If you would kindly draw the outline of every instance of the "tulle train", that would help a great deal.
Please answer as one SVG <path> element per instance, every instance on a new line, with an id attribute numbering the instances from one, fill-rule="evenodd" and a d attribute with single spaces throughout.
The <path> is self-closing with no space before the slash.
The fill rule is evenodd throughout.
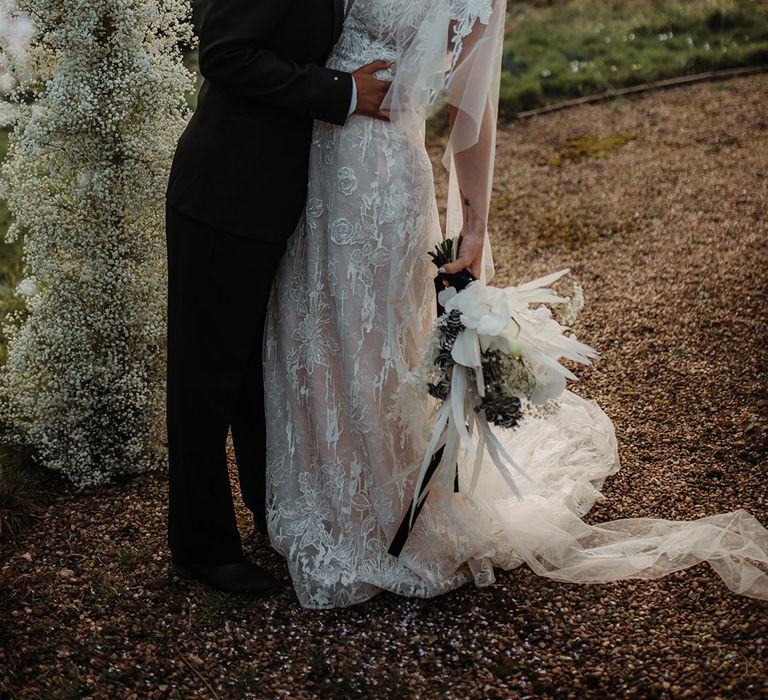
<path id="1" fill-rule="evenodd" d="M 516 500 L 491 464 L 487 464 L 475 493 L 449 496 L 453 503 L 449 506 L 468 533 L 472 532 L 476 541 L 488 543 L 488 549 L 476 558 L 486 560 L 485 565 L 475 566 L 477 584 L 489 584 L 489 564 L 508 569 L 526 563 L 536 574 L 563 581 L 579 583 L 598 583 L 632 578 L 653 579 L 707 561 L 733 592 L 768 600 L 768 531 L 754 517 L 742 509 L 689 521 L 677 521 L 653 518 L 626 518 L 590 526 L 581 518 L 602 496 L 599 490 L 604 479 L 619 468 L 613 424 L 598 405 L 566 391 L 559 412 L 530 418 L 516 431 L 498 431 L 498 436 L 531 480 L 517 479 L 524 500 Z"/>

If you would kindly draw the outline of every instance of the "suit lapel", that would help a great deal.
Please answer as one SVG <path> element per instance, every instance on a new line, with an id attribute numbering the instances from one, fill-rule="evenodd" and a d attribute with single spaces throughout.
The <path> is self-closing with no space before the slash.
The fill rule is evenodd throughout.
<path id="1" fill-rule="evenodd" d="M 334 15 L 334 33 L 333 42 L 334 44 L 341 34 L 344 20 L 344 0 L 332 0 Z"/>

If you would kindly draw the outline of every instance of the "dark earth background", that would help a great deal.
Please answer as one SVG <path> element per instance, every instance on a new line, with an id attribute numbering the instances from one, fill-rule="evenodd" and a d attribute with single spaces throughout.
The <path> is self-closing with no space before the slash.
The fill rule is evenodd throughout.
<path id="1" fill-rule="evenodd" d="M 514 283 L 567 266 L 585 291 L 587 305 L 576 327 L 578 336 L 598 348 L 602 357 L 573 390 L 598 401 L 616 423 L 623 469 L 604 485 L 605 498 L 585 518 L 592 523 L 626 517 L 694 518 L 744 508 L 768 526 L 768 497 L 766 493 L 768 224 L 768 75 L 710 82 L 513 122 L 514 113 L 561 100 L 703 71 L 768 64 L 768 4 L 751 0 L 669 2 L 511 2 L 502 91 L 502 113 L 491 228 L 498 271 L 496 284 Z M 768 698 L 768 609 L 765 604 L 734 595 L 705 564 L 654 582 L 633 581 L 591 586 L 568 585 L 537 577 L 525 568 L 499 573 L 497 585 L 482 591 L 470 586 L 432 601 L 402 599 L 386 594 L 356 608 L 324 612 L 302 611 L 290 589 L 263 603 L 226 596 L 169 578 L 165 533 L 167 483 L 163 472 L 79 492 L 35 466 L 33 457 L 3 445 L 0 437 L 0 698 L 397 698 L 401 697 L 556 698 Z M 0 321 L 20 303 L 13 290 L 24 274 L 20 246 L 0 243 Z M 253 534 L 241 502 L 237 505 L 249 555 L 287 578 L 285 564 L 264 539 Z M 439 188 L 443 188 L 439 120 L 430 141 Z M 7 227 L 8 213 L 0 202 L 0 231 Z M 0 131 L 0 155 L 8 135 Z"/>

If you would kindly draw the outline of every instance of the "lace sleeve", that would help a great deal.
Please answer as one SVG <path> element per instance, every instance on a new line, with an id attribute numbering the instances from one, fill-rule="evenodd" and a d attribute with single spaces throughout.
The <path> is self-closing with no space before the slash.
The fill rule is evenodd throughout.
<path id="1" fill-rule="evenodd" d="M 477 20 L 486 25 L 489 23 L 493 8 L 494 0 L 451 0 L 450 4 L 451 8 L 451 18 L 456 21 L 463 23 L 470 29 Z"/>
<path id="2" fill-rule="evenodd" d="M 452 0 L 450 15 L 452 27 L 452 41 L 453 47 L 451 64 L 455 65 L 460 62 L 463 44 L 463 39 L 471 34 L 477 23 L 487 26 L 490 21 L 494 4 L 493 0 Z"/>

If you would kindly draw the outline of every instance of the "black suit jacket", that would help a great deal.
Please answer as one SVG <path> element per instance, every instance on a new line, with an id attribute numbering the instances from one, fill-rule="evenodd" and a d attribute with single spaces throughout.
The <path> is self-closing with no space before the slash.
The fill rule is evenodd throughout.
<path id="1" fill-rule="evenodd" d="M 340 33 L 343 19 L 343 0 L 212 0 L 200 33 L 200 69 L 205 79 L 197 108 L 179 142 L 171 172 L 167 195 L 168 204 L 193 218 L 218 229 L 256 240 L 282 241 L 292 234 L 305 205 L 308 163 L 313 119 L 343 124 L 347 118 L 352 92 L 352 75 L 321 67 Z"/>

